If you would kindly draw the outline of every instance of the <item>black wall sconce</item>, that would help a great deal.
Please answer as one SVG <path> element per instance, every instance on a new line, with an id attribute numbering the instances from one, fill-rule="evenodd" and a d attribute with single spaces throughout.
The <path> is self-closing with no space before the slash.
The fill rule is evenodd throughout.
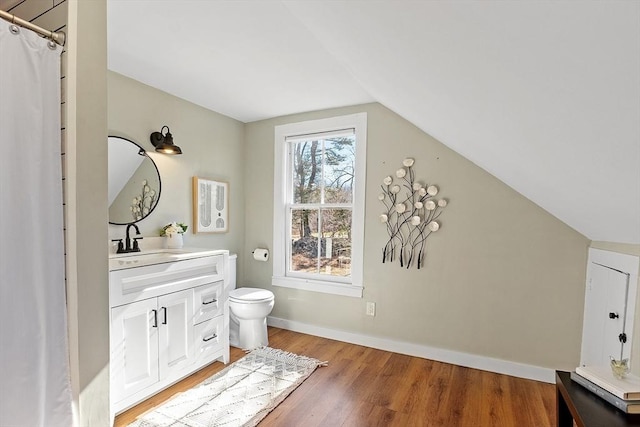
<path id="1" fill-rule="evenodd" d="M 173 143 L 173 138 L 171 134 L 168 126 L 163 126 L 160 132 L 155 132 L 151 133 L 150 138 L 151 143 L 154 145 L 156 152 L 173 155 L 182 154 L 181 148 Z M 165 128 L 167 129 L 166 134 L 162 134 Z"/>

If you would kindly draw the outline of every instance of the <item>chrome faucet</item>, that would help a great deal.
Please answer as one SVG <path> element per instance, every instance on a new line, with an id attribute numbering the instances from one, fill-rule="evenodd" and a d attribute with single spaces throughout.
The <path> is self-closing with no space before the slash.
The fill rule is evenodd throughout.
<path id="1" fill-rule="evenodd" d="M 121 242 L 118 246 L 118 250 L 117 253 L 139 252 L 140 250 L 138 243 L 138 240 L 144 239 L 141 237 L 134 237 L 132 240 L 130 237 L 130 228 L 132 227 L 135 229 L 136 235 L 140 235 L 140 231 L 136 224 L 132 223 L 127 225 L 126 230 L 125 244 L 123 249 Z"/>

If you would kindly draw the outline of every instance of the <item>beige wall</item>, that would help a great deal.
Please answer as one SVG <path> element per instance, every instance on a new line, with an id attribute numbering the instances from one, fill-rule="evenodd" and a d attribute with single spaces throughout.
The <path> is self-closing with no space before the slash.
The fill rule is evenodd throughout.
<path id="1" fill-rule="evenodd" d="M 79 426 L 103 426 L 109 423 L 109 330 L 107 253 L 104 243 L 107 233 L 106 141 L 107 134 L 106 51 L 106 1 L 99 0 L 90 2 L 69 2 L 68 20 L 69 26 L 67 47 L 68 51 L 67 98 L 65 109 L 67 120 L 66 189 L 67 195 L 67 265 L 68 299 L 70 317 L 72 369 L 76 378 L 75 386 L 79 391 Z"/>
<path id="2" fill-rule="evenodd" d="M 161 176 L 162 192 L 157 206 L 150 216 L 138 223 L 142 236 L 157 236 L 160 228 L 171 221 L 184 222 L 190 226 L 185 236 L 185 245 L 199 247 L 227 249 L 233 252 L 240 252 L 244 237 L 244 183 L 243 166 L 244 144 L 244 124 L 113 72 L 108 72 L 108 114 L 109 134 L 131 139 L 147 150 L 157 165 Z M 192 176 L 230 182 L 230 216 L 228 233 L 193 234 L 192 207 Z M 163 125 L 169 126 L 176 145 L 182 147 L 183 155 L 171 156 L 155 153 L 149 139 L 151 133 L 160 130 Z M 110 238 L 123 238 L 125 231 L 125 226 L 109 226 Z"/>
<path id="3" fill-rule="evenodd" d="M 319 326 L 550 368 L 573 369 L 579 361 L 587 251 L 589 240 L 498 180 L 379 104 L 358 106 L 297 115 L 250 123 L 246 127 L 245 178 L 247 183 L 246 204 L 260 208 L 245 210 L 245 251 L 240 262 L 244 272 L 244 286 L 260 286 L 274 291 L 277 300 L 272 316 Z M 272 269 L 270 264 L 247 260 L 250 250 L 258 246 L 272 247 L 273 204 L 272 199 L 274 125 L 359 112 L 368 112 L 368 128 L 364 279 L 364 298 L 358 299 L 270 286 Z M 377 197 L 382 179 L 396 170 L 404 157 L 414 157 L 416 177 L 425 183 L 436 184 L 450 203 L 441 217 L 442 229 L 428 239 L 426 269 L 401 269 L 399 264 L 381 264 L 381 250 L 387 239 L 385 228 L 379 223 L 378 215 L 384 210 Z M 365 317 L 365 301 L 377 302 L 376 317 Z"/>

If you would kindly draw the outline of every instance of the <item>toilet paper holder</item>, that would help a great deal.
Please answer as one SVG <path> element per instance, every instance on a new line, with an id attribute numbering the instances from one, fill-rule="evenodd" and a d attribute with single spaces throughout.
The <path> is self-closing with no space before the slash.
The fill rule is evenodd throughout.
<path id="1" fill-rule="evenodd" d="M 269 258 L 269 250 L 264 248 L 257 248 L 252 251 L 253 257 L 255 260 L 260 261 L 267 261 Z"/>

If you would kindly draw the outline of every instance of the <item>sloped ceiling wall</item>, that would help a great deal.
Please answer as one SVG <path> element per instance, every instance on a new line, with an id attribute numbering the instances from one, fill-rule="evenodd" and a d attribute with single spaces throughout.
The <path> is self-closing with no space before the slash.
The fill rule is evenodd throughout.
<path id="1" fill-rule="evenodd" d="M 235 2 L 108 0 L 109 69 L 244 122 L 307 111 L 378 101 L 492 174 L 592 240 L 640 244 L 640 1 L 455 1 L 403 2 L 393 1 L 257 1 Z"/>

